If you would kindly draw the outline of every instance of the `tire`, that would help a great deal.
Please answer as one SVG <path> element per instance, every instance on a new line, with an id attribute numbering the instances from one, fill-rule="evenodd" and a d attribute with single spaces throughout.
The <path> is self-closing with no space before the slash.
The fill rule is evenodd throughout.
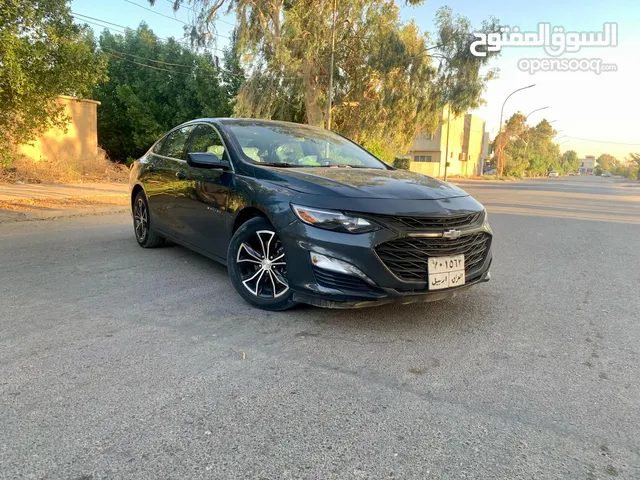
<path id="1" fill-rule="evenodd" d="M 264 310 L 275 311 L 282 311 L 292 307 L 296 304 L 293 300 L 293 293 L 289 287 L 286 274 L 286 259 L 284 249 L 276 231 L 269 221 L 261 217 L 254 217 L 242 225 L 234 234 L 229 245 L 227 260 L 228 273 L 231 281 L 237 292 L 251 305 Z"/>
<path id="2" fill-rule="evenodd" d="M 165 245 L 165 239 L 154 232 L 151 227 L 151 221 L 147 198 L 145 194 L 141 191 L 136 196 L 134 200 L 132 209 L 133 217 L 134 234 L 139 245 L 144 248 L 155 248 Z"/>

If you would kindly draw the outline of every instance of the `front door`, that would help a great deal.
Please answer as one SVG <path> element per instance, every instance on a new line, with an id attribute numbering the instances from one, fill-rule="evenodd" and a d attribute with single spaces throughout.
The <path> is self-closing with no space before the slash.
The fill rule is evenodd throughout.
<path id="1" fill-rule="evenodd" d="M 186 240 L 201 249 L 222 258 L 226 257 L 226 253 L 230 218 L 227 207 L 230 188 L 234 179 L 234 172 L 221 169 L 187 166 L 185 172 L 190 194 L 184 198 L 179 211 L 181 222 L 184 226 Z M 214 153 L 221 159 L 230 161 L 228 153 L 220 136 L 213 126 L 208 124 L 200 124 L 195 127 L 187 148 L 187 153 Z"/>

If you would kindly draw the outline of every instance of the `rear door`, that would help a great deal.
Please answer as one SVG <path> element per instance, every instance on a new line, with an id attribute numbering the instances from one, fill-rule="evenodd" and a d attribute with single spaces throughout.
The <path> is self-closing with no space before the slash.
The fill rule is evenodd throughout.
<path id="1" fill-rule="evenodd" d="M 186 152 L 187 142 L 194 126 L 189 125 L 172 130 L 165 138 L 150 164 L 151 174 L 145 185 L 147 195 L 151 212 L 151 221 L 156 223 L 154 228 L 182 238 L 184 228 L 177 214 L 176 209 L 185 193 L 186 165 Z"/>

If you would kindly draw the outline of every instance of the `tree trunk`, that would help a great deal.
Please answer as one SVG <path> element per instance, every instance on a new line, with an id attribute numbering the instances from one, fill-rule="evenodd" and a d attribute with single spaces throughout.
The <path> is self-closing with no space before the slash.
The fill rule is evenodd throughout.
<path id="1" fill-rule="evenodd" d="M 313 59 L 310 61 L 305 61 L 303 68 L 303 78 L 305 95 L 306 124 L 322 127 L 324 119 L 322 110 L 319 104 L 319 92 L 317 78 L 314 71 Z"/>

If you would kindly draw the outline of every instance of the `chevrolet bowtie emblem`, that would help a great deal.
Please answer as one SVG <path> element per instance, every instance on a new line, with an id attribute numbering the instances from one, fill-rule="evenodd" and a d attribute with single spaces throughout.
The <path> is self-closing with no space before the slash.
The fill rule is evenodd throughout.
<path id="1" fill-rule="evenodd" d="M 451 230 L 443 232 L 442 236 L 443 238 L 452 239 L 458 239 L 461 235 L 461 231 L 457 230 Z"/>

